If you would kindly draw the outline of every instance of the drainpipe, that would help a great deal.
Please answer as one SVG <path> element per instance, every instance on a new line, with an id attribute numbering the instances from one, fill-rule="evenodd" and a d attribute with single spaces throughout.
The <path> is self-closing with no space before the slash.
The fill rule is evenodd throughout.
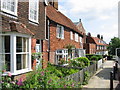
<path id="1" fill-rule="evenodd" d="M 50 61 L 50 22 L 51 21 L 47 20 L 48 30 L 48 61 Z"/>

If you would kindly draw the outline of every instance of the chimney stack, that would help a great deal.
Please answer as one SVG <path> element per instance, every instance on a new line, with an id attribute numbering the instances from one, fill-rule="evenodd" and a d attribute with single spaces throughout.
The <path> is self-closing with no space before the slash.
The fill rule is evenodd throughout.
<path id="1" fill-rule="evenodd" d="M 79 22 L 81 22 L 81 19 L 79 19 Z"/>
<path id="2" fill-rule="evenodd" d="M 91 37 L 91 33 L 89 32 L 88 31 L 88 36 Z"/>
<path id="3" fill-rule="evenodd" d="M 100 38 L 100 34 L 97 34 L 97 38 L 101 39 Z"/>
<path id="4" fill-rule="evenodd" d="M 103 35 L 101 35 L 101 40 L 103 40 Z"/>
<path id="5" fill-rule="evenodd" d="M 54 8 L 58 10 L 58 0 L 49 0 L 48 3 L 49 1 L 49 5 L 53 6 Z"/>

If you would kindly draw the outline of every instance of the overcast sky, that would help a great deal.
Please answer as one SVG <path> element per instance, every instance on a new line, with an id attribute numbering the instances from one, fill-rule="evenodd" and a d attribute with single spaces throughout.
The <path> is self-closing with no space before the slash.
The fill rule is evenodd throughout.
<path id="1" fill-rule="evenodd" d="M 95 37 L 96 35 L 97 37 L 97 34 L 103 35 L 104 40 L 108 43 L 111 39 L 111 38 L 119 36 L 118 35 L 118 3 L 120 0 L 58 0 L 59 2 L 59 11 L 60 11 L 68 17 L 74 22 L 80 21 L 78 20 L 81 19 L 84 27 L 87 33 L 90 32 L 91 32 L 91 35 Z"/>

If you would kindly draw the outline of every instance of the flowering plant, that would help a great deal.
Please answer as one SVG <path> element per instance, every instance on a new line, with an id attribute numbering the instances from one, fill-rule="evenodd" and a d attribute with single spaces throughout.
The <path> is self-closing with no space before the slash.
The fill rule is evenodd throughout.
<path id="1" fill-rule="evenodd" d="M 23 85 L 23 83 L 21 79 L 19 80 L 12 80 L 12 75 L 9 71 L 6 76 L 2 76 L 2 80 L 0 81 L 2 88 L 17 88 Z"/>

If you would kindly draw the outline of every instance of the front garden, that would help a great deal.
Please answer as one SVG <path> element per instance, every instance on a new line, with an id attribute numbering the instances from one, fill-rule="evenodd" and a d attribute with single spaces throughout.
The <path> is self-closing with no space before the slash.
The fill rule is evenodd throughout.
<path id="1" fill-rule="evenodd" d="M 78 57 L 80 58 L 76 58 L 71 60 L 67 62 L 69 64 L 66 66 L 56 65 L 48 64 L 48 67 L 46 69 L 42 69 L 38 67 L 38 69 L 31 72 L 27 74 L 26 75 L 26 80 L 24 80 L 21 78 L 18 80 L 13 80 L 11 79 L 11 75 L 12 74 L 8 73 L 8 76 L 6 76 L 2 77 L 2 81 L 0 82 L 3 88 L 81 88 L 82 86 L 82 84 L 87 84 L 88 81 L 91 75 L 92 76 L 94 74 L 97 69 L 96 70 L 96 65 L 95 60 L 99 61 L 98 60 L 97 58 L 96 60 L 95 56 L 93 60 L 92 56 L 90 61 L 88 58 L 84 57 Z"/>

